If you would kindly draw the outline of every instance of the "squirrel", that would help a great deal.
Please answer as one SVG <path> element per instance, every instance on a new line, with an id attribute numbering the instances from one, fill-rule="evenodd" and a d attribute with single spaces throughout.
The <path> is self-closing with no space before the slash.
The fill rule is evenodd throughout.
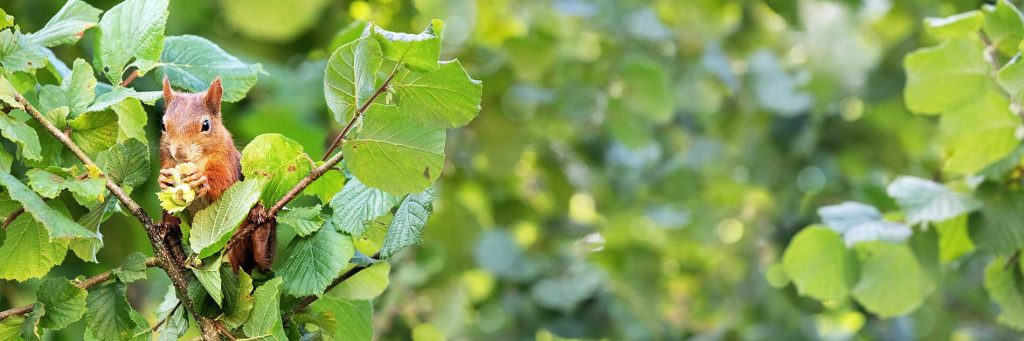
<path id="1" fill-rule="evenodd" d="M 189 184 L 197 193 L 196 200 L 186 209 L 193 218 L 197 212 L 213 203 L 233 184 L 243 179 L 240 162 L 241 156 L 233 141 L 231 134 L 222 124 L 221 103 L 223 91 L 220 76 L 213 80 L 208 90 L 198 93 L 174 92 L 165 74 L 162 85 L 165 111 L 161 123 L 160 153 L 161 167 L 159 183 L 162 190 L 174 185 L 170 170 L 180 163 L 192 162 L 197 170 L 189 174 L 182 174 L 182 181 Z M 234 270 L 242 269 L 250 273 L 252 269 L 269 270 L 275 254 L 276 244 L 276 220 L 257 219 L 261 222 L 246 239 L 238 243 L 229 250 L 228 260 Z M 262 205 L 258 204 L 250 210 L 250 216 L 265 215 Z M 239 230 L 252 223 L 252 219 L 246 219 Z"/>

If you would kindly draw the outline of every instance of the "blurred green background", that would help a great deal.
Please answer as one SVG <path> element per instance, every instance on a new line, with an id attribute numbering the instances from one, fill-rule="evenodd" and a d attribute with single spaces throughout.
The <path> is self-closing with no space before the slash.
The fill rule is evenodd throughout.
<path id="1" fill-rule="evenodd" d="M 794 232 L 817 220 L 815 208 L 849 199 L 872 204 L 885 211 L 896 209 L 884 188 L 898 174 L 932 177 L 939 167 L 939 148 L 930 142 L 938 127 L 934 119 L 909 114 L 902 102 L 904 54 L 935 42 L 922 33 L 922 19 L 977 9 L 983 1 L 940 0 L 677 0 L 633 1 L 593 0 L 383 0 L 379 1 L 173 0 L 166 35 L 203 35 L 246 62 L 261 62 L 267 70 L 245 100 L 224 107 L 224 119 L 240 148 L 260 133 L 279 132 L 302 143 L 310 155 L 320 155 L 340 126 L 330 119 L 322 91 L 324 60 L 352 26 L 371 20 L 392 31 L 419 32 L 433 17 L 446 21 L 442 59 L 459 58 L 472 77 L 484 81 L 483 111 L 468 127 L 449 132 L 448 163 L 439 183 L 440 194 L 421 246 L 394 258 L 388 290 L 374 301 L 376 336 L 385 340 L 555 339 L 562 338 L 650 340 L 815 339 L 997 339 L 1014 337 L 1011 331 L 996 324 L 996 312 L 980 284 L 985 257 L 968 257 L 944 269 L 940 289 L 921 308 L 906 316 L 881 320 L 851 305 L 829 306 L 799 296 L 775 264 Z M 99 254 L 100 263 L 117 264 L 132 251 L 152 252 L 141 228 L 130 218 L 117 216 L 102 227 L 108 245 Z M 64 2 L 55 0 L 0 0 L 26 32 L 41 28 Z M 130 285 L 129 297 L 138 310 L 150 313 L 166 289 L 166 277 L 151 269 L 151 280 Z M 0 281 L 0 307 L 30 303 L 35 280 L 23 286 Z M 92 275 L 108 268 L 69 257 L 52 275 Z M 65 62 L 91 54 L 92 30 L 78 47 L 59 47 L 54 50 Z M 158 90 L 158 80 L 150 75 L 134 82 L 139 89 Z M 77 340 L 83 321 L 53 336 Z M 91 5 L 106 11 L 118 1 L 88 0 Z M 143 201 L 155 215 L 157 203 L 147 196 Z M 150 109 L 150 123 L 159 118 L 160 107 Z M 157 126 L 149 124 L 150 139 L 158 138 Z M 281 248 L 292 236 L 282 228 Z"/>

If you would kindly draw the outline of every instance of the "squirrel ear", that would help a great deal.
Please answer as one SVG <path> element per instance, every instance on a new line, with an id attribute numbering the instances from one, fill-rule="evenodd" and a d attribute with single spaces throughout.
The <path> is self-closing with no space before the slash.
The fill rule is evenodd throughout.
<path id="1" fill-rule="evenodd" d="M 174 96 L 174 93 L 169 82 L 169 80 L 166 74 L 165 74 L 163 78 L 162 85 L 163 96 L 165 100 L 165 106 L 167 105 Z"/>
<path id="2" fill-rule="evenodd" d="M 210 109 L 216 114 L 220 112 L 221 104 L 221 100 L 223 91 L 221 81 L 221 79 L 218 75 L 212 82 L 204 97 L 207 104 Z"/>

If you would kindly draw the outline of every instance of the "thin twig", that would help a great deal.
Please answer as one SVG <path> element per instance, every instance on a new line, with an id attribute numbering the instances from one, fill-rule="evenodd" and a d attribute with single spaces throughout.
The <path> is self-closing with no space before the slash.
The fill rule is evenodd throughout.
<path id="1" fill-rule="evenodd" d="M 113 274 L 112 269 L 76 283 L 74 285 L 80 288 L 88 290 L 89 288 L 109 280 Z M 10 309 L 4 311 L 0 311 L 0 321 L 2 321 L 9 317 L 13 316 L 26 314 L 32 311 L 34 307 L 34 304 L 30 304 L 19 307 Z M 159 260 L 154 257 L 150 257 L 145 260 L 146 267 L 154 267 L 159 265 Z"/>
<path id="2" fill-rule="evenodd" d="M 13 212 L 3 221 L 3 225 L 2 226 L 5 231 L 11 223 L 21 214 L 25 212 L 24 207 L 19 207 L 18 209 Z"/>
<path id="3" fill-rule="evenodd" d="M 396 73 L 398 64 L 396 67 L 382 85 L 375 92 L 356 112 L 352 119 L 347 124 L 335 139 L 322 157 L 321 161 L 327 160 L 328 158 L 338 146 L 352 128 L 357 121 L 357 118 L 363 115 L 368 108 L 381 93 L 385 92 Z"/>
<path id="4" fill-rule="evenodd" d="M 121 87 L 125 87 L 132 83 L 138 76 L 138 71 L 137 69 L 133 69 L 129 74 L 120 84 Z"/>
<path id="5" fill-rule="evenodd" d="M 164 318 L 159 321 L 153 326 L 150 328 L 148 332 L 155 332 L 164 324 L 170 319 L 179 307 L 181 307 L 182 303 L 181 301 L 178 301 L 176 305 L 169 312 Z M 134 336 L 139 336 L 142 334 L 137 334 Z"/>

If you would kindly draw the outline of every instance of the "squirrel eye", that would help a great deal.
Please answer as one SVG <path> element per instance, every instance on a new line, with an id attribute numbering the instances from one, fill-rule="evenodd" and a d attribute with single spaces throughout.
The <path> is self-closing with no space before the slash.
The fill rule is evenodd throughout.
<path id="1" fill-rule="evenodd" d="M 209 131 L 210 127 L 210 124 L 209 119 L 204 119 L 202 122 L 202 126 L 201 130 L 202 132 L 206 132 Z"/>

